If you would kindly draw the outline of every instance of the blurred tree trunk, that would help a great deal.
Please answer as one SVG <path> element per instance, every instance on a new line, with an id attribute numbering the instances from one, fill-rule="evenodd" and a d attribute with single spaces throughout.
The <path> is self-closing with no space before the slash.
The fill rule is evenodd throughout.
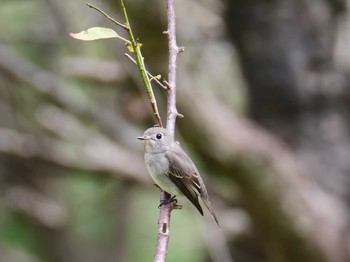
<path id="1" fill-rule="evenodd" d="M 319 236 L 326 240 L 331 261 L 344 261 L 349 259 L 348 241 L 350 236 L 346 231 L 350 225 L 349 214 L 350 159 L 349 96 L 349 80 L 334 66 L 333 53 L 337 21 L 345 7 L 345 0 L 277 0 L 273 1 L 259 0 L 230 0 L 228 4 L 226 20 L 228 32 L 238 51 L 249 90 L 251 118 L 287 142 L 292 148 L 299 162 L 306 167 L 308 179 L 312 182 L 312 186 L 322 191 L 322 196 L 312 194 L 313 190 L 310 187 L 309 198 L 319 215 L 327 220 L 327 235 Z M 292 261 L 285 257 L 283 261 Z"/>

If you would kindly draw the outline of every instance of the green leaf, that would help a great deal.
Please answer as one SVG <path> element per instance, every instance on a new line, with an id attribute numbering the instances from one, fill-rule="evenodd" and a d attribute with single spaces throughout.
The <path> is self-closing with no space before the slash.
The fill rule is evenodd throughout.
<path id="1" fill-rule="evenodd" d="M 109 28 L 99 27 L 94 27 L 84 31 L 79 32 L 81 33 L 70 33 L 70 36 L 76 39 L 85 41 L 89 41 L 101 39 L 114 38 L 121 38 L 115 31 Z"/>

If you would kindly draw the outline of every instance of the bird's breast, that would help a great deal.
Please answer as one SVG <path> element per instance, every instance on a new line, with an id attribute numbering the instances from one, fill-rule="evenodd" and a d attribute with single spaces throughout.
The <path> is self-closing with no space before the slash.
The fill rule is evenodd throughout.
<path id="1" fill-rule="evenodd" d="M 168 160 L 165 156 L 164 154 L 159 154 L 145 153 L 145 160 L 146 166 L 152 178 L 157 185 L 163 190 L 173 195 L 177 195 L 181 194 L 181 192 L 177 187 L 170 179 L 167 174 L 169 170 L 169 164 Z"/>

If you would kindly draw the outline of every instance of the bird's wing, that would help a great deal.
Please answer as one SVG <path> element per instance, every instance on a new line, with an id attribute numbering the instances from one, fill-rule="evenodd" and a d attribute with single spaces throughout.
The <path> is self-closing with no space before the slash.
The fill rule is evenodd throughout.
<path id="1" fill-rule="evenodd" d="M 199 203 L 198 198 L 201 194 L 200 195 L 201 190 L 201 186 L 200 182 L 198 178 L 199 175 L 197 170 L 193 163 L 184 151 L 182 150 L 170 151 L 166 152 L 165 155 L 169 162 L 169 171 L 167 175 L 171 180 L 190 201 L 197 209 L 203 216 L 203 211 Z"/>

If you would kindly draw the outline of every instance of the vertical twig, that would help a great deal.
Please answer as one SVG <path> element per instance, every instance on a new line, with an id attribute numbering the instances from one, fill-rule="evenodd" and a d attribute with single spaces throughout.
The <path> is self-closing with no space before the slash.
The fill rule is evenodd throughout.
<path id="1" fill-rule="evenodd" d="M 167 7 L 168 27 L 167 32 L 168 38 L 169 58 L 168 71 L 169 69 L 168 79 L 169 89 L 168 93 L 167 110 L 167 122 L 166 127 L 169 132 L 174 136 L 175 132 L 175 126 L 176 118 L 178 114 L 176 106 L 176 65 L 177 55 L 179 52 L 179 48 L 176 41 L 176 27 L 175 20 L 176 20 L 174 4 L 174 0 L 167 0 Z"/>
<path id="2" fill-rule="evenodd" d="M 154 258 L 154 262 L 165 262 L 167 257 L 170 232 L 170 227 L 171 207 L 171 203 L 164 205 L 163 204 L 160 208 L 158 224 L 158 233 L 157 237 L 156 248 Z M 169 200 L 171 196 L 167 193 L 163 191 L 161 191 L 160 197 L 160 201 Z"/>
<path id="3" fill-rule="evenodd" d="M 176 41 L 175 11 L 174 4 L 174 0 L 167 0 L 167 6 L 168 28 L 166 32 L 168 36 L 169 58 L 169 69 L 168 82 L 169 88 L 168 92 L 167 109 L 167 121 L 166 128 L 170 132 L 173 137 L 175 133 L 175 124 L 177 115 L 178 115 L 176 107 L 176 63 L 177 55 L 179 51 Z M 154 260 L 156 262 L 165 262 L 168 250 L 169 236 L 170 228 L 170 224 L 171 204 L 161 206 L 159 215 L 158 230 L 157 242 Z M 170 199 L 170 195 L 163 191 L 162 190 L 160 197 L 161 201 L 168 200 Z"/>

